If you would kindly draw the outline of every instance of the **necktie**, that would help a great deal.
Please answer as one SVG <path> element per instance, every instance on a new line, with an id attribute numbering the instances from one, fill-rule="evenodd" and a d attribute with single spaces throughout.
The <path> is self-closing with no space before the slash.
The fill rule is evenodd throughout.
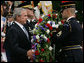
<path id="1" fill-rule="evenodd" d="M 24 32 L 26 35 L 29 40 L 29 36 L 27 30 L 26 31 L 25 27 L 23 27 L 24 31 Z"/>

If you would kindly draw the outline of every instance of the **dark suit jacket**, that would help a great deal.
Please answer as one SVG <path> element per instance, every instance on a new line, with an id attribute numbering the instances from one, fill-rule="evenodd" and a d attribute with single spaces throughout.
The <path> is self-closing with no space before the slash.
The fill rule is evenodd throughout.
<path id="1" fill-rule="evenodd" d="M 31 50 L 31 44 L 30 40 L 28 40 L 25 34 L 21 28 L 16 24 L 16 23 L 12 25 L 8 31 L 7 36 L 6 34 L 6 39 L 4 45 L 5 50 L 9 51 L 10 57 L 13 62 L 28 62 L 29 61 L 27 56 L 27 52 L 30 48 Z"/>

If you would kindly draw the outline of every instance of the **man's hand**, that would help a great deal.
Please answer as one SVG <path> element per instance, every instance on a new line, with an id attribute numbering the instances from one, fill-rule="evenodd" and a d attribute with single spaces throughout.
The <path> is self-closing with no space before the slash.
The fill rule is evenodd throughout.
<path id="1" fill-rule="evenodd" d="M 31 59 L 33 58 L 34 51 L 32 50 L 28 50 L 27 53 L 28 58 Z"/>

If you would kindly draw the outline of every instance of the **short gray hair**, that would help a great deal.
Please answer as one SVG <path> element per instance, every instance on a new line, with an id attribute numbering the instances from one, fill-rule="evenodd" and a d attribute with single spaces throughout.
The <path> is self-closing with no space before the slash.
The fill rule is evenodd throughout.
<path id="1" fill-rule="evenodd" d="M 16 8 L 15 7 L 13 16 L 16 21 L 16 16 L 20 16 L 21 15 L 21 11 L 26 11 L 26 9 L 22 8 Z"/>
<path id="2" fill-rule="evenodd" d="M 68 8 L 71 13 L 74 14 L 75 14 L 75 8 Z"/>

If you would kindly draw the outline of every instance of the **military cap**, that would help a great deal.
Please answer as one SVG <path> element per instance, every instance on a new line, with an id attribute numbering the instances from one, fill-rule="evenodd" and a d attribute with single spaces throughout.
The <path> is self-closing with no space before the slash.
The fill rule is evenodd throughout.
<path id="1" fill-rule="evenodd" d="M 27 8 L 31 10 L 34 10 L 33 6 L 31 5 L 31 1 L 27 1 L 27 2 L 22 3 L 16 7 Z"/>
<path id="2" fill-rule="evenodd" d="M 13 12 L 9 12 L 7 16 L 8 18 L 13 16 Z"/>
<path id="3" fill-rule="evenodd" d="M 61 11 L 65 10 L 63 9 L 71 8 L 75 8 L 75 1 L 61 1 L 60 8 L 61 6 Z"/>

